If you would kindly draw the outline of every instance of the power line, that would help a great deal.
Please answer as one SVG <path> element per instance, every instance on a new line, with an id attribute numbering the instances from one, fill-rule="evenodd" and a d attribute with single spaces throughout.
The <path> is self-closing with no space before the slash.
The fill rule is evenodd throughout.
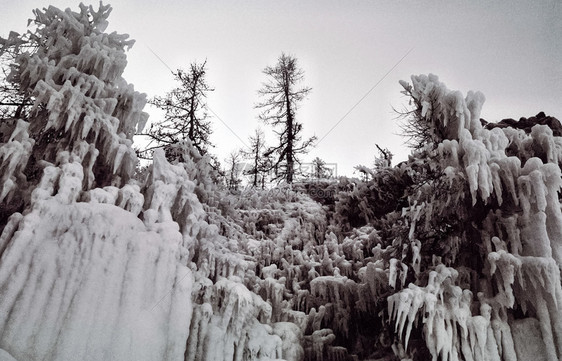
<path id="1" fill-rule="evenodd" d="M 208 105 L 207 108 L 223 125 L 235 136 L 236 136 L 243 145 L 249 149 L 250 147 L 238 136 L 236 132 L 235 132 L 227 125 L 225 121 L 223 121 Z"/>
<path id="2" fill-rule="evenodd" d="M 344 120 L 363 100 L 383 81 L 405 58 L 412 52 L 414 48 L 410 48 L 403 57 L 399 59 L 380 79 L 360 98 L 332 127 L 313 147 L 317 147 L 320 142 L 324 139 Z"/>
<path id="3" fill-rule="evenodd" d="M 174 74 L 174 71 L 162 60 L 158 54 L 153 51 L 149 46 L 145 44 L 145 45 L 149 50 L 164 66 L 169 69 L 172 74 Z"/>

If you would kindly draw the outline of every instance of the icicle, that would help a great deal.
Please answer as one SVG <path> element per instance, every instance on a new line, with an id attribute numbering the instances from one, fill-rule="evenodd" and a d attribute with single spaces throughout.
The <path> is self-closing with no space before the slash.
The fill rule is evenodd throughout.
<path id="1" fill-rule="evenodd" d="M 20 143 L 29 138 L 28 133 L 29 123 L 21 119 L 18 119 L 16 125 L 16 126 L 11 135 L 8 141 L 8 142 L 12 142 L 15 141 L 20 142 Z"/>
<path id="2" fill-rule="evenodd" d="M 400 279 L 401 281 L 401 287 L 404 287 L 406 280 L 407 275 L 408 267 L 405 263 L 402 263 L 401 266 L 402 267 Z"/>
<path id="3" fill-rule="evenodd" d="M 388 276 L 390 288 L 391 287 L 395 289 L 396 287 L 397 271 L 398 273 L 397 266 L 398 260 L 394 258 L 392 258 L 391 260 L 390 258 L 389 276 Z"/>
<path id="4" fill-rule="evenodd" d="M 417 313 L 419 309 L 423 306 L 424 302 L 424 294 L 421 289 L 412 284 L 409 285 L 409 286 L 413 293 L 413 296 L 410 309 L 407 316 L 408 321 L 408 325 L 407 325 L 405 338 L 404 340 L 405 348 L 407 351 L 409 339 L 413 324 L 416 319 Z M 402 333 L 400 330 L 400 336 Z"/>
<path id="5" fill-rule="evenodd" d="M 545 154 L 547 162 L 550 163 L 558 164 L 559 160 L 559 153 L 556 149 L 552 128 L 548 127 L 550 126 L 537 124 L 532 127 L 531 132 L 531 136 L 536 144 L 541 147 Z"/>
<path id="6" fill-rule="evenodd" d="M 470 121 L 468 129 L 473 133 L 482 128 L 480 121 L 480 116 L 482 107 L 484 102 L 485 102 L 485 98 L 484 94 L 478 91 L 477 92 L 469 91 L 466 97 L 466 105 L 469 111 L 470 115 Z"/>
<path id="7" fill-rule="evenodd" d="M 8 178 L 9 179 L 6 179 L 2 185 L 0 193 L 0 203 L 4 200 L 9 193 L 14 189 L 16 185 L 12 179 Z"/>
<path id="8" fill-rule="evenodd" d="M 412 244 L 411 246 L 412 250 L 412 262 L 413 268 L 417 276 L 418 273 L 419 275 L 421 263 L 421 257 L 420 253 L 421 249 L 421 243 L 420 241 L 416 239 Z"/>
<path id="9" fill-rule="evenodd" d="M 83 171 L 81 164 L 77 163 L 66 163 L 61 166 L 62 170 L 61 176 L 58 183 L 58 189 L 57 196 L 62 202 L 67 203 L 75 202 L 79 194 L 82 189 Z"/>
<path id="10" fill-rule="evenodd" d="M 497 163 L 492 163 L 491 165 L 490 163 L 490 167 L 492 182 L 492 187 L 494 191 L 495 189 L 495 193 L 499 206 L 501 206 L 503 202 L 503 195 L 501 179 L 500 172 L 501 168 L 500 167 Z"/>

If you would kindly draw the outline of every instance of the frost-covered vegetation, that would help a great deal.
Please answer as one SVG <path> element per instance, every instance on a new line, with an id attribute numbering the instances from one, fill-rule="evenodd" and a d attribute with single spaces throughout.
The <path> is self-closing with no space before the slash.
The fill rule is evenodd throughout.
<path id="1" fill-rule="evenodd" d="M 560 200 L 562 149 L 559 121 L 541 114 L 522 122 L 485 123 L 479 116 L 485 97 L 480 93 L 451 91 L 433 75 L 414 76 L 402 86 L 413 102 L 407 128 L 420 142 L 408 160 L 392 167 L 386 164 L 369 171 L 370 180 L 334 179 L 260 189 L 250 188 L 237 195 L 218 185 L 210 160 L 186 140 L 155 151 L 149 168 L 139 169 L 131 137 L 146 123 L 145 98 L 120 76 L 126 64 L 125 49 L 133 44 L 125 35 L 104 33 L 110 8 L 80 7 L 79 13 L 51 8 L 36 12 L 36 24 L 28 35 L 1 40 L 2 51 L 18 53 L 10 78 L 25 99 L 35 100 L 20 116 L 2 119 L 0 137 L 0 360 L 368 360 L 559 360 L 562 356 L 562 295 L 560 273 L 562 262 L 562 217 Z M 13 50 L 26 42 L 30 51 Z"/>

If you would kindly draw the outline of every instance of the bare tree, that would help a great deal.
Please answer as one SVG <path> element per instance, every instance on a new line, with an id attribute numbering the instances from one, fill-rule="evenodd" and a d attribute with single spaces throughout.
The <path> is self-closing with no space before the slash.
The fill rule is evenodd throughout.
<path id="1" fill-rule="evenodd" d="M 208 114 L 206 101 L 207 93 L 214 90 L 207 84 L 206 77 L 206 61 L 201 64 L 192 63 L 188 72 L 180 69 L 174 74 L 176 80 L 180 83 L 179 87 L 175 88 L 164 97 L 156 97 L 148 102 L 165 111 L 164 119 L 151 125 L 148 131 L 139 135 L 147 136 L 150 140 L 145 149 L 139 152 L 141 157 L 147 157 L 149 152 L 154 149 L 177 143 L 183 140 L 190 139 L 193 145 L 202 155 L 206 154 L 211 143 L 209 137 L 212 132 Z"/>
<path id="2" fill-rule="evenodd" d="M 232 151 L 229 155 L 225 160 L 227 164 L 228 169 L 227 170 L 227 178 L 226 180 L 228 189 L 232 191 L 237 191 L 242 180 L 240 178 L 241 170 L 241 166 L 240 162 L 242 159 L 242 155 L 240 151 Z"/>
<path id="3" fill-rule="evenodd" d="M 261 182 L 261 187 L 265 188 L 265 182 L 266 174 L 272 163 L 271 158 L 264 155 L 266 151 L 265 134 L 261 129 L 256 129 L 254 135 L 249 137 L 250 144 L 250 148 L 242 153 L 245 158 L 250 161 L 251 167 L 243 172 L 248 175 L 252 176 L 252 186 L 257 187 Z"/>
<path id="4" fill-rule="evenodd" d="M 272 165 L 276 175 L 276 179 L 283 179 L 288 183 L 292 183 L 295 175 L 295 163 L 299 163 L 298 155 L 307 152 L 307 148 L 315 141 L 316 136 L 302 142 L 302 124 L 296 120 L 296 112 L 300 103 L 307 95 L 311 91 L 311 87 L 299 86 L 304 77 L 304 71 L 297 67 L 297 58 L 282 53 L 274 67 L 268 66 L 262 71 L 268 77 L 268 81 L 264 83 L 258 93 L 264 100 L 255 107 L 262 110 L 259 119 L 279 130 L 273 130 L 279 138 L 279 145 L 267 149 L 266 156 L 276 154 L 277 158 Z"/>

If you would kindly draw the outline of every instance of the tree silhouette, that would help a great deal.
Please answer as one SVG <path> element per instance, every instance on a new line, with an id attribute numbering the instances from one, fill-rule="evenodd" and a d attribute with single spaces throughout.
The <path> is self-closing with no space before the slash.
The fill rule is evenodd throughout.
<path id="1" fill-rule="evenodd" d="M 208 147 L 212 146 L 209 137 L 212 132 L 208 114 L 206 101 L 207 93 L 214 90 L 206 83 L 206 61 L 201 64 L 195 62 L 190 65 L 189 72 L 179 69 L 174 74 L 176 80 L 180 83 L 179 87 L 175 88 L 164 97 L 156 97 L 148 102 L 165 111 L 164 119 L 151 125 L 147 132 L 140 134 L 149 137 L 149 142 L 145 149 L 139 152 L 141 157 L 147 157 L 152 149 L 164 147 L 171 144 L 176 144 L 183 140 L 189 139 L 194 147 L 203 155 L 207 153 Z"/>
<path id="2" fill-rule="evenodd" d="M 276 65 L 267 67 L 262 71 L 268 77 L 268 81 L 264 83 L 258 93 L 264 100 L 255 107 L 262 110 L 259 118 L 265 123 L 273 126 L 279 140 L 279 144 L 268 149 L 265 154 L 267 156 L 275 154 L 277 159 L 273 162 L 272 167 L 275 172 L 275 179 L 283 179 L 288 183 L 292 183 L 295 175 L 295 163 L 299 163 L 298 155 L 307 152 L 307 148 L 315 141 L 316 137 L 303 141 L 301 136 L 302 126 L 296 119 L 296 112 L 300 103 L 307 95 L 311 91 L 311 87 L 299 86 L 304 77 L 304 71 L 298 67 L 296 58 L 282 53 Z"/>
<path id="3" fill-rule="evenodd" d="M 230 191 L 237 191 L 242 181 L 240 178 L 242 165 L 241 163 L 242 157 L 242 153 L 239 151 L 232 151 L 225 160 L 228 167 L 226 171 L 227 176 L 226 180 L 227 186 Z"/>
<path id="4" fill-rule="evenodd" d="M 312 176 L 317 179 L 329 178 L 333 176 L 330 169 L 326 166 L 326 162 L 318 157 L 316 157 L 312 162 Z"/>
<path id="5" fill-rule="evenodd" d="M 244 171 L 245 175 L 250 175 L 252 178 L 252 186 L 256 187 L 261 183 L 263 189 L 265 186 L 265 182 L 266 174 L 272 163 L 271 158 L 264 155 L 267 149 L 265 141 L 265 133 L 260 129 L 256 129 L 254 135 L 249 137 L 250 145 L 250 149 L 243 151 L 243 156 L 250 161 L 251 167 Z"/>

